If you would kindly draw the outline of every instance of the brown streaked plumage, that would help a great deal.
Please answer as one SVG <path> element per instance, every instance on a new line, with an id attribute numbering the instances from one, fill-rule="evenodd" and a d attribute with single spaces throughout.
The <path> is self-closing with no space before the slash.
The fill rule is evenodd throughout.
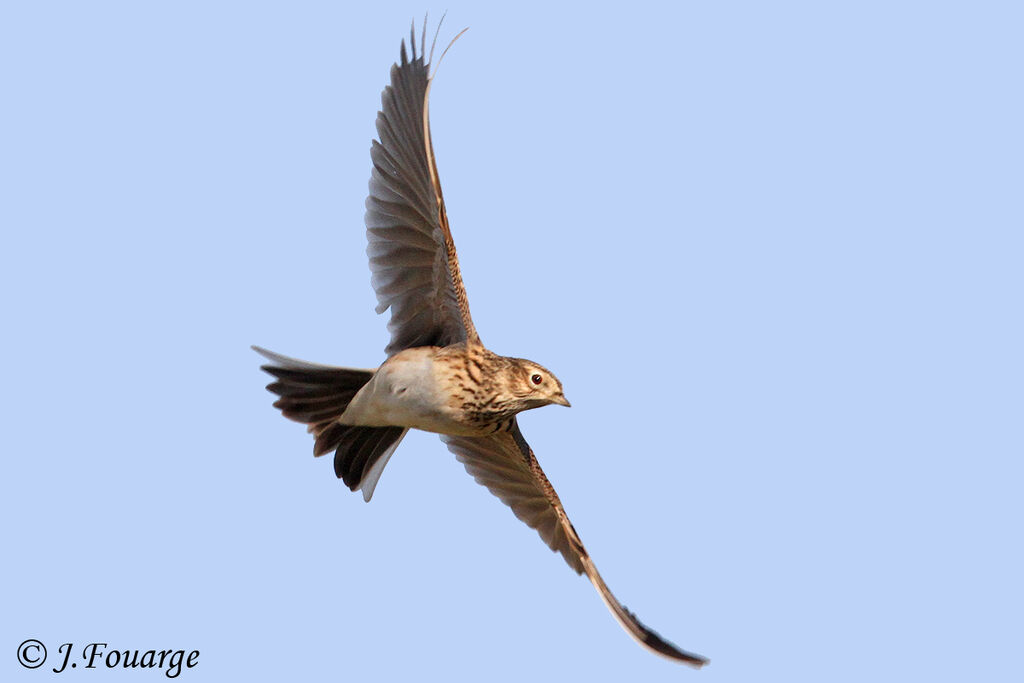
<path id="1" fill-rule="evenodd" d="M 335 474 L 369 501 L 388 459 L 411 427 L 437 433 L 473 477 L 505 503 L 578 573 L 587 575 L 621 626 L 643 646 L 668 658 L 700 668 L 707 659 L 684 651 L 652 632 L 615 599 L 595 567 L 517 423 L 517 413 L 550 404 L 569 405 L 558 379 L 547 369 L 531 361 L 497 355 L 484 347 L 473 323 L 448 222 L 430 137 L 428 102 L 431 78 L 429 61 L 417 53 L 415 35 L 410 34 L 411 60 L 402 41 L 400 63 L 393 65 L 377 119 L 378 136 L 371 146 L 372 169 L 366 206 L 367 248 L 379 314 L 391 308 L 386 361 L 374 371 L 316 365 L 253 347 L 272 362 L 261 367 L 276 378 L 267 388 L 280 397 L 274 404 L 286 417 L 306 424 L 315 437 L 314 456 L 334 451 Z"/>

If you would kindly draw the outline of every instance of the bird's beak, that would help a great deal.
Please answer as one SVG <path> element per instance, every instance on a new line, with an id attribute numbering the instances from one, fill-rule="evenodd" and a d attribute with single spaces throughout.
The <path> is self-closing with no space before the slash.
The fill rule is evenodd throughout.
<path id="1" fill-rule="evenodd" d="M 555 404 L 567 407 L 571 407 L 570 402 L 565 398 L 564 394 L 560 393 L 551 400 Z"/>

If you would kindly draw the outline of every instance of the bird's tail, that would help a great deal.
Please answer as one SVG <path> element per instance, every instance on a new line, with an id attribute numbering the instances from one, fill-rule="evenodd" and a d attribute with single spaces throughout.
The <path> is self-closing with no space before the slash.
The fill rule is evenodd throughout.
<path id="1" fill-rule="evenodd" d="M 335 450 L 334 466 L 336 475 L 353 491 L 362 489 L 365 500 L 369 501 L 385 465 L 408 429 L 401 427 L 365 427 L 339 424 L 338 420 L 356 394 L 373 376 L 376 371 L 322 365 L 294 359 L 255 346 L 252 348 L 271 362 L 260 367 L 277 380 L 267 385 L 267 389 L 279 397 L 273 405 L 289 419 L 306 424 L 315 437 L 314 456 L 319 456 Z"/>

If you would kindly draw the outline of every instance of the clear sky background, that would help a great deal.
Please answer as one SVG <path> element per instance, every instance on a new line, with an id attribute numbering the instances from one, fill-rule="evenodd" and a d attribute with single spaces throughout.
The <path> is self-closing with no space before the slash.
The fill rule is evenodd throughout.
<path id="1" fill-rule="evenodd" d="M 0 13 L 0 270 L 3 371 L 0 498 L 5 555 L 0 626 L 0 679 L 43 681 L 55 674 L 21 669 L 14 656 L 21 640 L 38 637 L 53 653 L 61 643 L 201 650 L 199 665 L 178 680 L 1022 681 L 1022 492 L 1024 189 L 1021 12 L 1013 3 L 865 2 L 530 4 L 491 7 L 450 1 L 442 41 L 471 26 L 446 58 L 432 94 L 433 133 L 443 185 L 476 324 L 492 350 L 540 361 L 560 377 L 573 404 L 524 414 L 521 424 L 599 568 L 619 598 L 662 635 L 713 660 L 698 673 L 645 653 L 615 624 L 593 589 L 464 471 L 434 435 L 411 434 L 393 458 L 370 505 L 335 480 L 329 458 L 313 459 L 311 437 L 273 410 L 253 345 L 337 365 L 377 366 L 388 336 L 368 281 L 363 216 L 378 99 L 411 20 L 446 9 L 414 3 L 5 3 Z M 158 672 L 78 671 L 65 678 L 164 680 Z"/>

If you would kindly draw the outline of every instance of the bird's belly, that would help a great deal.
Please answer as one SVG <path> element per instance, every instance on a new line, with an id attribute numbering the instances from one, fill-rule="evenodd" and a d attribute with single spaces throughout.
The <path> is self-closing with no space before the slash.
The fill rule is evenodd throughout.
<path id="1" fill-rule="evenodd" d="M 433 348 L 414 348 L 396 354 L 382 365 L 367 384 L 355 396 L 339 420 L 343 424 L 367 426 L 396 426 L 409 427 L 442 434 L 461 435 L 474 435 L 477 431 L 460 422 L 449 406 L 449 398 L 436 379 Z"/>

